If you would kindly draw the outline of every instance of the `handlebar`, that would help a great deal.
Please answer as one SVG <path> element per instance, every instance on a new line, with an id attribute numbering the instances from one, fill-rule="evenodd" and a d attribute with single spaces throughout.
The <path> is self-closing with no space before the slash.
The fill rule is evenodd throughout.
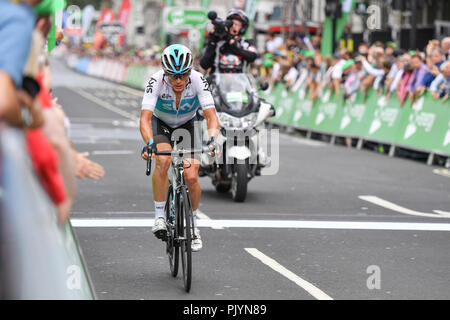
<path id="1" fill-rule="evenodd" d="M 167 156 L 177 156 L 181 157 L 186 154 L 193 154 L 191 153 L 198 154 L 204 152 L 208 150 L 202 149 L 187 150 L 179 149 L 181 150 L 165 151 L 157 151 L 153 153 L 148 155 L 147 161 L 146 174 L 148 177 L 151 173 L 151 158 L 154 153 L 154 155 Z"/>

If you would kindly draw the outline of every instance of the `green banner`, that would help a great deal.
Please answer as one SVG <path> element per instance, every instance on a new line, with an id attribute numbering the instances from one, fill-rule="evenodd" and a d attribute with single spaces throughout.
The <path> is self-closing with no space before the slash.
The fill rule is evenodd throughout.
<path id="1" fill-rule="evenodd" d="M 127 76 L 125 82 L 128 85 L 138 88 L 143 88 L 145 87 L 145 83 L 147 80 L 147 72 L 148 68 L 146 66 L 138 65 L 131 65 L 128 67 Z"/>
<path id="2" fill-rule="evenodd" d="M 440 152 L 450 154 L 450 102 L 443 103 L 432 99 L 429 93 L 421 97 L 411 106 L 404 106 L 399 124 L 395 143 L 400 146 L 407 146 L 434 152 Z"/>
<path id="3" fill-rule="evenodd" d="M 337 19 L 336 28 L 336 41 L 338 42 L 341 37 L 347 23 L 348 18 L 350 15 L 355 5 L 356 1 L 354 0 L 341 0 L 342 6 L 342 14 L 341 18 Z M 323 35 L 322 39 L 321 52 L 323 56 L 329 55 L 333 54 L 332 49 L 333 48 L 332 37 L 333 31 L 332 18 L 326 17 L 323 28 Z"/>
<path id="4" fill-rule="evenodd" d="M 308 91 L 303 87 L 294 92 L 285 88 L 284 84 L 279 83 L 270 91 L 261 93 L 261 96 L 274 105 L 276 112 L 276 116 L 268 120 L 277 124 L 290 126 L 305 130 L 327 133 L 334 135 L 361 138 L 367 140 L 407 147 L 432 153 L 450 154 L 450 101 L 444 102 L 432 99 L 428 93 L 419 98 L 414 104 L 408 103 L 402 106 L 394 95 L 389 99 L 371 90 L 365 102 L 362 92 L 344 102 L 341 96 L 330 96 L 330 92 L 327 88 L 318 100 L 313 103 L 308 97 Z"/>

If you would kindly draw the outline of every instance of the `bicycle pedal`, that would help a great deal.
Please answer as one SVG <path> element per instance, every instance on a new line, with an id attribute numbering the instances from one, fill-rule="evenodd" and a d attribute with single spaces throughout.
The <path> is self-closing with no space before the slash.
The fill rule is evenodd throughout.
<path id="1" fill-rule="evenodd" d="M 167 231 L 165 230 L 160 230 L 154 233 L 157 238 L 163 241 L 167 241 Z"/>

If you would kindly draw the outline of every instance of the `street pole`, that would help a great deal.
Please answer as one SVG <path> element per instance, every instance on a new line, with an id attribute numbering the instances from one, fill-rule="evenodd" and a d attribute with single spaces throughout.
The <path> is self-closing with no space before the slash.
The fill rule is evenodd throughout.
<path id="1" fill-rule="evenodd" d="M 417 0 L 411 0 L 411 22 L 410 41 L 410 48 L 415 50 L 416 48 L 416 44 L 417 24 Z"/>
<path id="2" fill-rule="evenodd" d="M 337 23 L 337 19 L 336 15 L 333 15 L 332 20 L 332 49 L 333 55 L 336 51 L 336 35 Z"/>

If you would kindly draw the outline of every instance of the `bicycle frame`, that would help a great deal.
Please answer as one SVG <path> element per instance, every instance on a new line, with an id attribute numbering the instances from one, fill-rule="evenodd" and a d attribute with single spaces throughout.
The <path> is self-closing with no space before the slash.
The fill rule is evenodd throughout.
<path id="1" fill-rule="evenodd" d="M 176 143 L 174 146 L 175 151 L 167 151 L 155 152 L 155 155 L 166 156 L 171 156 L 171 164 L 169 170 L 169 185 L 168 194 L 166 200 L 166 210 L 168 209 L 170 214 L 166 222 L 168 226 L 168 235 L 166 242 L 172 276 L 176 277 L 178 271 L 179 251 L 181 251 L 181 255 L 183 266 L 183 274 L 185 289 L 188 293 L 191 287 L 192 269 L 191 244 L 194 225 L 191 200 L 189 194 L 189 190 L 186 184 L 184 175 L 185 167 L 185 160 L 182 155 L 186 154 L 202 152 L 198 150 L 176 150 Z M 151 170 L 151 157 L 149 156 L 147 160 L 147 175 L 149 175 Z M 189 216 L 189 220 L 185 220 L 185 215 Z M 172 199 L 168 198 L 172 192 Z"/>

